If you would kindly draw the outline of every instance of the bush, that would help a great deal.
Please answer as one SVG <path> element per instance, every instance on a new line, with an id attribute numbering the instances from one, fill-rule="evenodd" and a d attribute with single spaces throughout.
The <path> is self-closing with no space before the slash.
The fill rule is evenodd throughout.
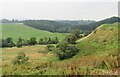
<path id="1" fill-rule="evenodd" d="M 52 44 L 57 44 L 59 41 L 57 37 L 54 38 L 56 39 L 52 39 Z"/>
<path id="2" fill-rule="evenodd" d="M 65 38 L 65 42 L 66 41 L 70 44 L 75 44 L 77 39 L 76 35 L 72 34 L 70 34 Z"/>
<path id="3" fill-rule="evenodd" d="M 66 41 L 62 41 L 58 43 L 56 47 L 60 49 L 60 50 L 64 52 L 67 48 L 68 47 L 68 43 Z"/>
<path id="4" fill-rule="evenodd" d="M 9 37 L 5 39 L 2 39 L 2 47 L 11 47 L 15 46 L 15 45 L 12 38 Z"/>
<path id="5" fill-rule="evenodd" d="M 28 63 L 29 58 L 27 57 L 25 53 L 21 52 L 20 51 L 13 61 L 13 64 L 24 64 Z"/>
<path id="6" fill-rule="evenodd" d="M 79 50 L 79 49 L 77 46 L 73 45 L 67 45 L 65 46 L 67 47 L 63 47 L 63 45 L 59 45 L 61 46 L 61 48 L 57 47 L 59 48 L 59 51 L 57 53 L 58 56 L 60 60 L 61 60 L 73 57 L 75 55 L 76 55 Z M 64 48 L 64 51 L 63 49 Z M 62 50 L 61 49 L 62 48 Z"/>
<path id="7" fill-rule="evenodd" d="M 51 51 L 55 48 L 54 45 L 47 45 L 47 49 L 50 51 Z"/>
<path id="8" fill-rule="evenodd" d="M 35 45 L 37 42 L 35 37 L 31 37 L 29 41 L 28 39 L 29 45 Z"/>

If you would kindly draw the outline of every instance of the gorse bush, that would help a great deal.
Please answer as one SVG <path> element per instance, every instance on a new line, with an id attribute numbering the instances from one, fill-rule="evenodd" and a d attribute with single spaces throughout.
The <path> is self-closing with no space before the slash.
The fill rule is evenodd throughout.
<path id="1" fill-rule="evenodd" d="M 21 52 L 20 51 L 13 61 L 13 64 L 24 64 L 28 63 L 29 58 L 27 57 L 25 53 Z"/>

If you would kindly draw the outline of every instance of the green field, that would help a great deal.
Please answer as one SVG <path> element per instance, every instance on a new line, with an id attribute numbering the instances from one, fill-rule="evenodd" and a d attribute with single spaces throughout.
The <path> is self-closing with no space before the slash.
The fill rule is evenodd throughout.
<path id="1" fill-rule="evenodd" d="M 15 23 L 17 24 L 13 23 L 15 24 L 9 23 L 2 23 L 4 24 L 0 24 L 0 30 L 2 27 L 2 38 L 12 37 L 15 42 L 17 41 L 19 37 L 20 37 L 27 40 L 31 37 L 36 37 L 38 41 L 40 38 L 49 37 L 53 38 L 57 37 L 61 40 L 62 39 L 66 36 L 66 34 L 58 33 L 54 33 L 42 30 L 39 30 L 28 26 L 24 25 L 21 23 Z"/>
<path id="2" fill-rule="evenodd" d="M 11 48 L 3 48 L 3 74 L 26 74 L 46 75 L 74 75 L 72 74 L 77 75 L 116 75 L 118 74 L 118 70 L 114 72 L 112 71 L 118 63 L 117 59 L 118 49 L 118 23 L 113 23 L 115 24 L 104 24 L 102 25 L 93 32 L 86 38 L 78 42 L 77 41 L 77 45 L 80 49 L 80 52 L 72 58 L 60 61 L 56 55 L 53 53 L 51 52 L 45 53 L 41 51 L 46 50 L 46 45 L 24 46 L 26 47 L 19 48 L 15 47 Z M 25 52 L 28 57 L 29 55 L 30 60 L 28 65 L 13 65 L 11 62 L 20 51 L 21 51 Z"/>

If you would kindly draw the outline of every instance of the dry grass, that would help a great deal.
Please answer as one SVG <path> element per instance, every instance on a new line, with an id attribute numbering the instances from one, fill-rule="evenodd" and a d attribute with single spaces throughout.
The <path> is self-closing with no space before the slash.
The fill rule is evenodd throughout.
<path id="1" fill-rule="evenodd" d="M 31 46 L 27 47 L 17 48 L 16 47 L 12 48 L 3 48 L 3 61 L 4 71 L 3 69 L 4 74 L 37 74 L 42 75 L 40 74 L 51 75 L 117 75 L 118 73 L 118 61 L 117 57 L 118 51 L 118 29 L 116 26 L 116 24 L 113 24 L 109 25 L 104 25 L 98 28 L 94 34 L 94 32 L 84 40 L 78 42 L 77 44 L 80 48 L 80 52 L 75 56 L 73 58 L 60 61 L 57 58 L 53 53 L 37 53 L 40 51 L 46 50 L 46 46 L 42 45 Z M 29 64 L 27 65 L 15 66 L 10 63 L 11 61 L 19 51 L 22 51 L 26 53 L 26 55 L 30 57 Z M 105 67 L 100 67 L 103 66 Z M 112 25 L 114 26 L 111 26 Z M 14 71 L 15 70 L 17 71 Z"/>

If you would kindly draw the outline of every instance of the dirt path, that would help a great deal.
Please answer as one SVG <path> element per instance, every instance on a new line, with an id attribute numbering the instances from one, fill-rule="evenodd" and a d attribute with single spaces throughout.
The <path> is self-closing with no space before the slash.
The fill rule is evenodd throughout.
<path id="1" fill-rule="evenodd" d="M 87 38 L 93 34 L 94 32 L 93 30 L 90 34 L 76 41 L 79 42 Z M 100 28 L 101 27 L 103 26 L 100 26 L 96 28 L 96 30 Z"/>

